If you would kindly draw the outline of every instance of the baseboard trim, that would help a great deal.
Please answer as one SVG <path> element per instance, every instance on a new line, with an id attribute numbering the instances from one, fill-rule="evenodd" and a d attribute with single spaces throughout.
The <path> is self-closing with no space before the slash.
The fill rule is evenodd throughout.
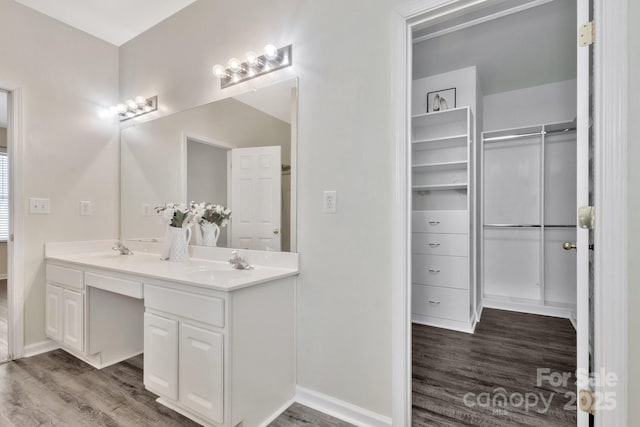
<path id="1" fill-rule="evenodd" d="M 474 332 L 477 321 L 475 321 L 475 312 L 474 317 L 470 322 L 464 322 L 456 321 L 417 314 L 412 314 L 411 322 L 427 326 L 431 326 L 471 334 L 475 333 Z"/>
<path id="2" fill-rule="evenodd" d="M 571 319 L 571 314 L 572 308 L 541 305 L 531 305 L 524 303 L 505 301 L 487 298 L 483 300 L 483 307 L 489 309 L 494 309 L 519 312 L 561 318 Z"/>
<path id="3" fill-rule="evenodd" d="M 297 386 L 296 391 L 295 401 L 303 405 L 319 411 L 357 426 L 368 427 L 389 427 L 393 424 L 391 418 L 387 417 L 338 399 L 303 387 Z"/>
<path id="4" fill-rule="evenodd" d="M 48 339 L 37 343 L 30 344 L 24 347 L 24 352 L 23 357 L 27 358 L 58 349 L 60 348 L 59 344 L 51 340 Z"/>
<path id="5" fill-rule="evenodd" d="M 8 279 L 8 274 L 0 274 L 0 280 L 3 280 Z"/>

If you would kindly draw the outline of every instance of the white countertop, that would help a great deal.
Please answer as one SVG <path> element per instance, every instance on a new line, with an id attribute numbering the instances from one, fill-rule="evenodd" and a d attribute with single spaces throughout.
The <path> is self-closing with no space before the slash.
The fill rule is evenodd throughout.
<path id="1" fill-rule="evenodd" d="M 47 245 L 46 257 L 48 261 L 58 262 L 75 265 L 79 267 L 92 268 L 185 284 L 215 290 L 228 292 L 286 277 L 297 275 L 298 271 L 296 254 L 296 266 L 291 265 L 287 266 L 280 265 L 276 266 L 254 265 L 254 270 L 240 270 L 232 269 L 231 265 L 218 259 L 206 259 L 193 257 L 186 261 L 176 262 L 160 260 L 160 254 L 134 250 L 134 255 L 121 255 L 104 247 L 114 242 L 102 242 L 105 244 L 89 247 L 83 242 L 80 246 L 83 250 L 73 251 L 72 243 L 64 244 L 64 250 L 53 250 Z M 247 251 L 247 259 L 251 262 L 251 254 L 258 251 Z M 231 251 L 220 247 L 221 251 Z M 98 249 L 92 251 L 86 249 Z M 243 251 L 239 251 L 243 256 Z"/>

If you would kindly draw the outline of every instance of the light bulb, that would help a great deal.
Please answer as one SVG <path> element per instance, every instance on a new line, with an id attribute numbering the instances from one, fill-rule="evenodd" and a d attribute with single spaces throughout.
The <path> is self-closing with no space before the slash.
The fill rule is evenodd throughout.
<path id="1" fill-rule="evenodd" d="M 227 75 L 225 67 L 219 64 L 216 64 L 212 69 L 213 74 L 217 77 L 220 78 L 222 78 L 226 76 Z"/>
<path id="2" fill-rule="evenodd" d="M 269 60 L 275 60 L 278 56 L 278 50 L 274 45 L 270 44 L 269 44 L 264 47 L 264 53 L 265 57 Z"/>
<path id="3" fill-rule="evenodd" d="M 132 100 L 127 100 L 126 103 L 129 109 L 133 109 L 133 110 L 137 109 L 137 104 Z"/>
<path id="4" fill-rule="evenodd" d="M 146 104 L 143 108 L 143 110 L 146 112 L 150 112 L 152 110 L 152 106 L 147 104 L 147 106 Z"/>
<path id="5" fill-rule="evenodd" d="M 142 107 L 146 105 L 147 103 L 147 99 L 141 96 L 137 96 L 134 100 L 138 107 Z"/>
<path id="6" fill-rule="evenodd" d="M 236 58 L 231 58 L 228 62 L 228 66 L 233 72 L 237 72 L 241 70 L 242 66 L 241 67 L 241 62 Z"/>
<path id="7" fill-rule="evenodd" d="M 127 106 L 123 104 L 118 104 L 116 108 L 117 108 L 118 113 L 123 114 L 127 112 Z"/>
<path id="8" fill-rule="evenodd" d="M 248 51 L 246 55 L 246 62 L 251 65 L 253 66 L 258 64 L 258 56 L 255 52 L 251 51 Z"/>

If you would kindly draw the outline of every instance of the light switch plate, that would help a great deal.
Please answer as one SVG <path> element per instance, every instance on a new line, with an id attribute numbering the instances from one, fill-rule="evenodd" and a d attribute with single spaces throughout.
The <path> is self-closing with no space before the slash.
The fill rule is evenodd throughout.
<path id="1" fill-rule="evenodd" d="M 151 214 L 151 208 L 150 204 L 146 203 L 144 205 L 143 203 L 142 210 L 143 216 L 150 216 Z"/>
<path id="2" fill-rule="evenodd" d="M 30 213 L 33 214 L 50 214 L 50 199 L 46 198 L 37 198 L 33 197 L 29 199 Z"/>
<path id="3" fill-rule="evenodd" d="M 323 213 L 337 213 L 337 195 L 336 191 L 323 191 Z"/>
<path id="4" fill-rule="evenodd" d="M 90 201 L 80 201 L 80 215 L 83 216 L 87 216 L 92 215 L 92 202 Z"/>

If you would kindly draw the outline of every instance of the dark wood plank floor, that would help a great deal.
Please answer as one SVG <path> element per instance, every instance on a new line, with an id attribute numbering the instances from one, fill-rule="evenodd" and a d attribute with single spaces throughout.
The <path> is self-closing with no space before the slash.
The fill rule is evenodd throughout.
<path id="1" fill-rule="evenodd" d="M 571 375 L 566 385 L 557 386 L 546 380 L 538 385 L 538 368 L 548 368 L 550 372 L 575 373 L 575 331 L 568 320 L 513 312 L 485 309 L 474 335 L 414 324 L 412 333 L 413 341 L 413 426 L 474 426 L 501 427 L 528 426 L 576 426 L 576 411 L 564 408 L 571 400 L 564 394 L 575 392 L 575 376 Z M 503 407 L 500 395 L 506 395 L 509 399 Z M 545 412 L 546 402 L 551 402 Z"/>
<path id="2" fill-rule="evenodd" d="M 163 427 L 197 427 L 197 424 L 155 402 L 156 396 L 144 389 L 142 373 L 142 355 L 101 370 L 97 370 L 62 351 L 58 350 L 29 358 L 0 365 L 0 427 L 58 426 L 71 427 L 142 427 L 146 426 Z M 306 426 L 336 426 L 343 427 L 349 425 L 334 418 L 295 403 L 271 425 L 279 427 Z"/>

